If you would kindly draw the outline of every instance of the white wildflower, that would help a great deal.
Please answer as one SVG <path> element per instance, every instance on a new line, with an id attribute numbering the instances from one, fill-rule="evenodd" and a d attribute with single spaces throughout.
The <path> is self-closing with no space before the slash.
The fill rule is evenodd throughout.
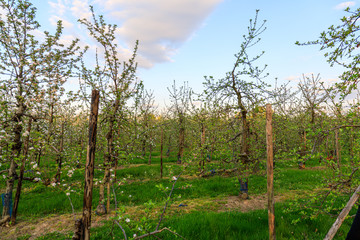
<path id="1" fill-rule="evenodd" d="M 51 186 L 55 187 L 56 185 L 56 183 L 54 181 L 52 184 L 51 182 Z"/>
<path id="2" fill-rule="evenodd" d="M 70 196 L 70 192 L 67 192 L 66 195 L 69 196 Z"/>
<path id="3" fill-rule="evenodd" d="M 125 221 L 128 223 L 130 222 L 130 219 L 128 218 L 127 217 Z"/>
<path id="4" fill-rule="evenodd" d="M 178 180 L 177 179 L 177 177 L 173 176 L 172 179 L 174 181 Z"/>

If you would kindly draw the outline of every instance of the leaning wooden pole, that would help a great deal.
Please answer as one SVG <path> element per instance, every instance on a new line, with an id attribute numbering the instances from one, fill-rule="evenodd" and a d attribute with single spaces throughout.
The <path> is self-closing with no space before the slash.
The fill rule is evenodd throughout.
<path id="1" fill-rule="evenodd" d="M 89 125 L 89 138 L 87 150 L 87 155 L 85 169 L 85 181 L 83 203 L 83 214 L 82 219 L 83 231 L 83 235 L 81 239 L 89 240 L 90 238 L 91 217 L 92 197 L 94 169 L 95 153 L 96 142 L 97 126 L 98 111 L 99 101 L 99 90 L 93 90 L 92 93 L 91 107 Z"/>
<path id="2" fill-rule="evenodd" d="M 273 180 L 273 150 L 272 129 L 272 109 L 271 104 L 267 104 L 266 107 L 266 131 L 267 153 L 267 179 L 268 201 L 268 214 L 269 234 L 269 238 L 270 240 L 274 240 L 276 239 L 275 230 L 275 219 L 274 208 L 275 200 L 274 202 Z"/>
<path id="3" fill-rule="evenodd" d="M 360 186 L 358 186 L 354 193 L 344 208 L 340 213 L 338 217 L 325 237 L 324 240 L 329 240 L 333 239 L 333 238 L 345 219 L 348 214 L 352 208 L 359 198 L 360 194 Z"/>

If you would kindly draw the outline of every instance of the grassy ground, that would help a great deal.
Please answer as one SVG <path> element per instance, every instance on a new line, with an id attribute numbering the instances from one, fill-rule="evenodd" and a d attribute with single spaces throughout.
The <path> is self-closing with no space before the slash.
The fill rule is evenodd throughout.
<path id="1" fill-rule="evenodd" d="M 194 173 L 186 172 L 178 181 L 175 187 L 171 204 L 168 208 L 166 216 L 160 227 L 168 227 L 187 239 L 268 239 L 268 232 L 266 202 L 266 176 L 263 169 L 249 178 L 249 200 L 242 200 L 237 196 L 239 191 L 235 177 L 230 175 L 222 176 L 215 175 L 205 178 L 198 177 Z M 74 220 L 70 200 L 78 217 L 82 208 L 83 178 L 83 169 L 76 169 L 71 178 L 63 173 L 63 183 L 68 185 L 54 187 L 25 181 L 18 213 L 18 223 L 14 226 L 0 229 L 0 239 L 68 239 L 72 236 Z M 293 200 L 300 198 L 306 200 L 311 193 L 322 187 L 323 177 L 327 175 L 327 171 L 316 163 L 310 163 L 306 169 L 302 170 L 296 168 L 296 164 L 289 162 L 289 164 L 278 164 L 275 169 L 276 221 L 276 229 L 277 239 L 320 239 L 324 237 L 335 220 L 327 215 L 321 215 L 313 219 L 304 218 L 298 213 L 303 210 L 289 212 L 284 211 L 291 206 Z M 159 155 L 154 154 L 151 165 L 147 165 L 147 157 L 134 159 L 134 164 L 121 167 L 116 172 L 117 178 L 124 183 L 114 186 L 118 205 L 124 207 L 125 213 L 134 221 L 141 218 L 145 212 L 145 205 L 151 200 L 154 204 L 152 212 L 153 217 L 148 223 L 153 229 L 157 222 L 166 198 L 173 184 L 172 176 L 177 175 L 183 168 L 175 163 L 176 157 L 164 158 L 164 179 L 160 178 Z M 103 216 L 93 216 L 92 239 L 109 239 L 112 235 L 117 239 L 121 239 L 122 233 L 119 227 L 113 225 L 114 211 L 111 215 Z M 344 239 L 353 219 L 347 219 L 334 239 Z M 162 239 L 178 239 L 175 235 L 165 231 L 157 235 Z M 98 205 L 98 186 L 96 184 L 93 199 L 93 210 Z M 124 225 L 130 237 L 139 232 Z M 98 168 L 95 172 L 95 178 L 100 180 L 103 174 Z M 70 198 L 65 194 L 69 186 L 74 192 L 70 192 Z M 4 180 L 0 184 L 0 191 L 4 190 Z M 112 208 L 116 203 L 112 201 Z"/>

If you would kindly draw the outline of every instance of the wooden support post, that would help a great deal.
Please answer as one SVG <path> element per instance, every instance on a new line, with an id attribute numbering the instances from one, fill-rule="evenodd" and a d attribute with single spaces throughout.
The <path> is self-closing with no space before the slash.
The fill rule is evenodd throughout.
<path id="1" fill-rule="evenodd" d="M 274 208 L 275 200 L 274 202 L 273 181 L 273 150 L 272 129 L 272 109 L 271 104 L 267 104 L 266 107 L 266 131 L 267 153 L 267 179 L 268 201 L 268 214 L 269 234 L 269 238 L 270 240 L 274 240 L 276 239 L 275 230 L 275 219 Z"/>
<path id="2" fill-rule="evenodd" d="M 340 213 L 338 217 L 325 237 L 324 240 L 329 240 L 333 239 L 333 238 L 343 222 L 355 203 L 356 203 L 359 198 L 360 194 L 360 186 L 358 186 L 354 193 L 344 208 Z"/>
<path id="3" fill-rule="evenodd" d="M 89 240 L 90 238 L 91 217 L 92 197 L 94 171 L 95 151 L 96 144 L 97 122 L 98 113 L 99 97 L 99 90 L 93 90 L 92 93 L 91 110 L 90 114 L 89 127 L 89 140 L 87 150 L 87 154 L 85 170 L 85 184 L 84 189 L 83 208 L 82 225 L 83 229 L 83 233 L 81 239 Z"/>
<path id="4" fill-rule="evenodd" d="M 160 146 L 161 144 L 160 149 L 161 153 L 160 154 L 160 159 L 161 163 L 160 174 L 162 179 L 163 175 L 163 129 L 161 129 L 161 141 Z"/>

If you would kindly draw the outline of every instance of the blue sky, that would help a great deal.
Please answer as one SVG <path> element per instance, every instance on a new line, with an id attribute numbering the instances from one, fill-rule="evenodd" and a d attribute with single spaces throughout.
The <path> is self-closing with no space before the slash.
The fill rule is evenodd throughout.
<path id="1" fill-rule="evenodd" d="M 326 30 L 331 25 L 340 23 L 340 18 L 345 15 L 344 9 L 347 5 L 355 8 L 359 7 L 356 1 L 322 0 L 312 0 L 292 1 L 280 0 L 276 1 L 260 0 L 246 1 L 242 0 L 109 0 L 43 0 L 34 4 L 38 9 L 38 17 L 43 29 L 49 30 L 54 29 L 55 20 L 62 19 L 65 27 L 64 34 L 65 42 L 74 37 L 81 37 L 83 45 L 90 45 L 93 52 L 96 47 L 95 42 L 89 39 L 83 27 L 76 23 L 77 18 L 90 16 L 87 5 L 92 4 L 97 14 L 103 14 L 108 23 L 116 23 L 119 27 L 118 35 L 120 51 L 124 58 L 128 57 L 135 40 L 140 40 L 138 76 L 143 80 L 146 89 L 153 89 L 157 103 L 162 104 L 169 101 L 167 87 L 171 86 L 175 79 L 179 86 L 186 80 L 196 93 L 202 91 L 202 85 L 205 75 L 220 78 L 227 72 L 231 70 L 235 59 L 234 55 L 239 49 L 250 19 L 254 17 L 256 9 L 260 9 L 259 20 L 267 19 L 267 29 L 262 36 L 262 41 L 255 47 L 259 52 L 264 50 L 265 54 L 258 65 L 267 64 L 270 75 L 266 80 L 272 84 L 277 77 L 280 82 L 292 81 L 294 86 L 302 74 L 319 73 L 324 81 L 333 82 L 342 72 L 341 67 L 330 67 L 323 56 L 323 52 L 319 52 L 319 46 L 295 46 L 296 41 L 304 42 L 317 39 L 322 31 Z M 67 87 L 73 87 L 75 83 L 71 82 Z"/>

